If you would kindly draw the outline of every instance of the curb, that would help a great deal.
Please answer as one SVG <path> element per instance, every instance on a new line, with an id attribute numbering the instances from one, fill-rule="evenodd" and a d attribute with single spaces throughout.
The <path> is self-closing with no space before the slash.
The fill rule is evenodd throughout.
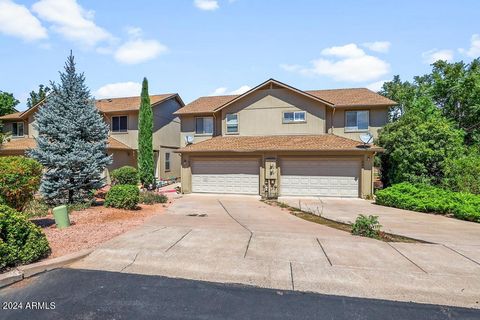
<path id="1" fill-rule="evenodd" d="M 35 263 L 27 265 L 21 266 L 13 270 L 3 274 L 0 274 L 0 288 L 5 287 L 14 283 L 41 273 L 55 269 L 60 268 L 64 266 L 72 263 L 83 258 L 91 253 L 94 249 L 85 249 L 77 252 L 48 260 L 42 261 Z"/>

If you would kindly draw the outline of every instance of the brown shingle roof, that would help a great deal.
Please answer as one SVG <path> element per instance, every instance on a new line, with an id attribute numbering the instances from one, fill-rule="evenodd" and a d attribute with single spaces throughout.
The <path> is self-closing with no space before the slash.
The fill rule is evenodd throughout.
<path id="1" fill-rule="evenodd" d="M 382 105 L 392 106 L 397 104 L 395 102 L 389 99 L 366 88 L 349 88 L 345 89 L 316 90 L 304 91 L 319 98 L 332 102 L 336 106 L 355 106 L 359 105 L 364 106 L 368 105 L 369 106 Z"/>
<path id="2" fill-rule="evenodd" d="M 199 113 L 211 113 L 217 108 L 224 104 L 230 102 L 240 95 L 225 95 L 223 96 L 213 96 L 201 97 L 188 104 L 174 113 L 178 114 Z"/>
<path id="3" fill-rule="evenodd" d="M 376 93 L 366 88 L 351 88 L 347 89 L 314 90 L 304 91 L 308 94 L 331 103 L 335 106 L 343 107 L 360 105 L 363 106 L 369 106 L 386 105 L 384 106 L 396 105 L 395 102 Z M 225 104 L 240 96 L 241 95 L 229 95 L 225 96 L 213 96 L 201 97 L 188 104 L 184 107 L 178 110 L 175 114 L 188 114 L 211 113 Z"/>
<path id="4" fill-rule="evenodd" d="M 117 140 L 110 136 L 108 138 L 108 143 L 107 147 L 108 149 L 125 150 L 132 150 L 132 148 Z"/>
<path id="5" fill-rule="evenodd" d="M 141 99 L 140 95 L 133 97 L 126 97 L 120 98 L 102 99 L 96 100 L 96 107 L 102 112 L 109 112 L 126 111 L 139 110 Z M 163 101 L 173 97 L 178 94 L 161 94 L 159 95 L 150 95 L 150 101 L 152 105 Z"/>
<path id="6" fill-rule="evenodd" d="M 35 139 L 31 138 L 13 138 L 9 140 L 11 141 L 4 142 L 0 147 L 0 151 L 7 150 L 24 150 L 34 148 L 36 147 L 36 143 Z"/>
<path id="7" fill-rule="evenodd" d="M 200 152 L 246 152 L 269 151 L 365 151 L 361 142 L 330 134 L 322 135 L 292 135 L 270 136 L 219 136 L 194 144 L 189 145 L 176 151 L 181 153 Z M 382 149 L 372 145 L 368 150 L 373 151 L 382 151 Z"/>
<path id="8" fill-rule="evenodd" d="M 17 150 L 24 150 L 31 149 L 36 147 L 36 143 L 35 139 L 31 138 L 13 138 L 8 141 L 4 143 L 0 146 L 0 152 L 6 150 L 4 151 Z M 111 137 L 108 137 L 108 144 L 107 148 L 114 150 L 131 150 L 131 148 L 117 140 Z"/>
<path id="9" fill-rule="evenodd" d="M 95 101 L 97 107 L 100 111 L 105 113 L 112 112 L 132 111 L 139 110 L 140 102 L 141 99 L 139 95 L 134 97 L 113 98 L 109 99 L 100 99 Z M 21 119 L 39 107 L 43 103 L 40 103 L 35 106 L 22 112 L 18 112 L 7 115 L 0 117 L 0 120 L 17 120 Z M 152 105 L 165 101 L 171 98 L 176 97 L 181 101 L 177 93 L 172 93 L 168 94 L 150 95 L 150 101 Z"/>
<path id="10" fill-rule="evenodd" d="M 21 114 L 24 112 L 17 112 L 9 114 L 0 117 L 0 120 L 17 120 L 21 119 Z"/>

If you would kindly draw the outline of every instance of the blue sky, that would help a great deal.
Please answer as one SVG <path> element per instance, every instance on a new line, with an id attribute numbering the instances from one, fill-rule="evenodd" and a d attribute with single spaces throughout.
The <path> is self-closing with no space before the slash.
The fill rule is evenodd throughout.
<path id="1" fill-rule="evenodd" d="M 429 71 L 431 60 L 440 59 L 469 61 L 480 55 L 480 25 L 478 21 L 480 1 L 400 1 L 391 1 L 239 0 L 179 0 L 143 1 L 38 0 L 34 1 L 0 0 L 0 90 L 13 93 L 22 103 L 18 109 L 23 109 L 29 91 L 52 80 L 58 81 L 58 74 L 71 48 L 76 58 L 78 70 L 85 72 L 88 86 L 96 97 L 137 95 L 143 75 L 149 79 L 150 93 L 179 92 L 186 103 L 205 95 L 241 92 L 272 77 L 301 89 L 319 89 L 366 86 L 375 89 L 398 73 L 404 80 Z"/>

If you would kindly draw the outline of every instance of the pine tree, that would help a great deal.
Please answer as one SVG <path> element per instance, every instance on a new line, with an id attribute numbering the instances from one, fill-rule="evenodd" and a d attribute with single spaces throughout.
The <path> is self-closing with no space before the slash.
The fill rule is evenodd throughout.
<path id="1" fill-rule="evenodd" d="M 138 168 L 139 178 L 143 185 L 147 186 L 154 183 L 154 158 L 152 137 L 153 133 L 153 114 L 150 102 L 150 99 L 148 91 L 148 82 L 145 77 L 142 84 L 141 101 L 139 114 L 138 149 Z"/>
<path id="2" fill-rule="evenodd" d="M 36 122 L 35 126 L 38 131 L 37 145 L 35 149 L 30 150 L 29 155 L 40 162 L 46 168 L 41 183 L 40 191 L 49 203 L 58 204 L 82 202 L 90 198 L 92 190 L 102 187 L 104 182 L 101 176 L 106 166 L 112 162 L 111 157 L 106 154 L 108 134 L 108 127 L 97 109 L 88 89 L 85 84 L 84 73 L 76 74 L 74 58 L 71 52 L 65 65 L 65 71 L 60 73 L 60 84 L 51 82 L 52 93 L 46 98 L 46 102 L 37 112 L 35 118 Z"/>

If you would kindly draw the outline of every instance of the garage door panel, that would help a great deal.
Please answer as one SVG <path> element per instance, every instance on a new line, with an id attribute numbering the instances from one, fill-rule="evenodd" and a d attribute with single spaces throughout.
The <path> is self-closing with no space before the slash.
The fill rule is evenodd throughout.
<path id="1" fill-rule="evenodd" d="M 351 197 L 358 197 L 360 166 L 360 161 L 356 160 L 294 160 L 288 159 L 281 162 L 281 175 L 280 191 L 281 195 L 300 196 L 328 196 Z"/>
<path id="2" fill-rule="evenodd" d="M 209 193 L 249 194 L 259 194 L 259 160 L 193 160 L 192 165 L 192 192 Z"/>

